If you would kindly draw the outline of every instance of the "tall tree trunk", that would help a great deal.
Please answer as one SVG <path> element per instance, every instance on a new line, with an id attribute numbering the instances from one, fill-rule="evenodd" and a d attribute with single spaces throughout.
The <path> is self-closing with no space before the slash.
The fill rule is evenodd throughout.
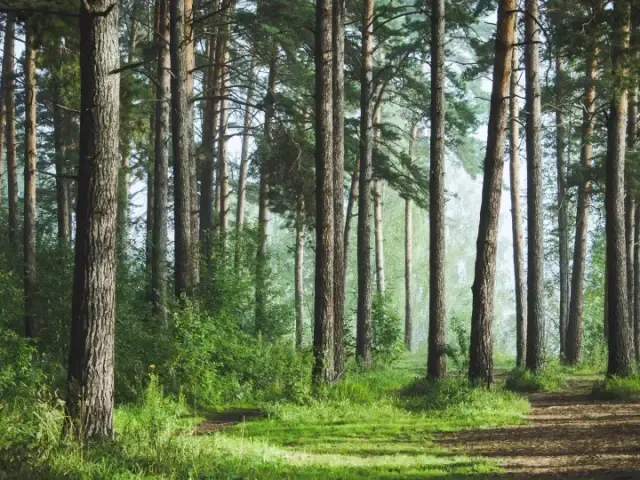
<path id="1" fill-rule="evenodd" d="M 378 294 L 385 294 L 385 289 L 384 247 L 383 226 L 383 187 L 382 180 L 378 177 L 374 175 L 373 182 L 374 225 L 375 258 L 376 276 L 376 286 Z M 374 136 L 374 147 L 377 151 L 380 147 L 381 123 L 381 102 L 378 108 L 373 112 L 374 122 L 373 126 Z"/>
<path id="2" fill-rule="evenodd" d="M 429 256 L 430 273 L 429 286 L 429 338 L 427 376 L 431 379 L 442 379 L 446 374 L 446 316 L 445 293 L 445 204 L 444 192 L 445 132 L 445 93 L 444 89 L 445 75 L 444 65 L 445 31 L 445 0 L 433 0 L 431 15 L 432 28 L 431 49 L 432 53 L 431 72 L 431 128 L 430 151 L 429 220 L 430 243 Z"/>
<path id="3" fill-rule="evenodd" d="M 413 297 L 412 286 L 413 254 L 413 217 L 412 212 L 413 202 L 408 196 L 405 200 L 405 318 L 404 339 L 405 347 L 408 351 L 412 351 L 413 341 L 413 329 L 412 306 Z M 409 161 L 411 166 L 415 161 L 415 145 L 417 140 L 418 128 L 417 122 L 412 125 L 409 152 Z"/>
<path id="4" fill-rule="evenodd" d="M 634 262 L 636 267 L 634 271 L 634 304 L 633 327 L 633 339 L 636 363 L 640 363 L 640 205 L 636 205 L 635 212 L 636 217 L 635 219 L 636 227 L 635 232 L 634 255 Z"/>
<path id="5" fill-rule="evenodd" d="M 628 309 L 628 318 L 632 337 L 635 338 L 634 318 L 635 304 L 634 288 L 635 278 L 635 270 L 637 267 L 635 263 L 634 246 L 636 236 L 635 231 L 638 226 L 635 221 L 636 217 L 636 192 L 634 191 L 632 178 L 626 178 L 625 221 L 626 250 L 627 258 L 627 287 Z M 635 150 L 635 146 L 637 134 L 637 87 L 630 88 L 628 107 L 627 144 L 627 158 L 630 159 Z M 631 351 L 635 351 L 635 342 L 631 342 Z M 635 353 L 631 354 L 635 359 Z"/>
<path id="6" fill-rule="evenodd" d="M 567 163 L 565 150 L 567 144 L 564 109 L 564 65 L 559 48 L 556 47 L 555 57 L 556 71 L 556 153 L 557 179 L 558 227 L 559 251 L 560 302 L 559 321 L 560 357 L 563 362 L 566 357 L 566 333 L 569 302 L 569 271 L 568 248 L 567 215 Z"/>
<path id="7" fill-rule="evenodd" d="M 25 336 L 30 338 L 36 335 L 35 307 L 37 287 L 36 266 L 36 76 L 36 56 L 35 35 L 33 21 L 30 17 L 26 22 L 26 33 L 25 40 L 26 48 L 24 69 L 25 81 L 25 151 L 26 155 L 24 173 L 24 262 Z"/>
<path id="8" fill-rule="evenodd" d="M 220 197 L 219 224 L 221 245 L 223 248 L 228 227 L 229 195 L 229 186 L 227 156 L 227 115 L 227 101 L 223 98 L 220 103 L 220 123 L 218 145 L 218 173 Z M 227 93 L 228 76 L 225 70 L 221 77 L 221 96 L 224 97 Z M 228 51 L 225 47 L 225 53 L 223 56 L 223 61 L 225 65 L 228 63 Z"/>
<path id="9" fill-rule="evenodd" d="M 520 170 L 519 147 L 519 109 L 517 97 L 518 81 L 517 75 L 518 59 L 516 47 L 515 46 L 512 56 L 510 91 L 510 173 L 512 220 L 513 253 L 515 284 L 516 308 L 516 366 L 522 368 L 525 364 L 526 340 L 526 288 L 524 268 L 524 239 L 522 223 L 520 180 L 519 175 Z M 516 40 L 517 30 L 514 34 L 514 43 Z"/>
<path id="10" fill-rule="evenodd" d="M 6 159 L 8 194 L 8 225 L 9 240 L 13 249 L 17 251 L 18 243 L 19 220 L 18 209 L 18 184 L 16 154 L 15 107 L 15 98 L 14 94 L 15 82 L 15 62 L 14 58 L 15 52 L 15 15 L 8 12 L 5 40 L 3 66 L 5 103 L 6 107 Z"/>
<path id="11" fill-rule="evenodd" d="M 237 230 L 241 230 L 244 225 L 246 194 L 246 186 L 248 165 L 249 141 L 251 137 L 250 132 L 252 124 L 252 110 L 250 106 L 253 100 L 255 79 L 256 60 L 254 56 L 251 65 L 251 74 L 247 91 L 245 112 L 243 126 L 243 131 L 239 179 L 236 224 Z"/>
<path id="12" fill-rule="evenodd" d="M 316 4 L 316 30 L 315 35 L 316 109 L 315 113 L 316 145 L 315 155 L 316 167 L 316 255 L 314 345 L 315 362 L 313 372 L 314 381 L 318 384 L 332 382 L 334 374 L 334 295 L 334 201 L 333 140 L 332 49 L 332 0 L 318 0 Z"/>
<path id="13" fill-rule="evenodd" d="M 609 350 L 607 375 L 624 377 L 633 374 L 633 364 L 631 356 L 631 342 L 628 319 L 626 255 L 624 201 L 625 186 L 624 182 L 626 143 L 626 133 L 628 106 L 627 75 L 628 75 L 627 52 L 629 45 L 630 15 L 630 0 L 616 0 L 613 7 L 612 24 L 614 29 L 613 70 L 613 96 L 611 104 L 609 131 L 609 152 L 606 171 L 606 222 L 608 273 L 606 278 L 608 285 L 608 323 L 609 329 L 608 342 Z"/>
<path id="14" fill-rule="evenodd" d="M 177 297 L 192 295 L 193 279 L 191 267 L 192 254 L 191 241 L 191 181 L 190 158 L 191 143 L 189 123 L 190 116 L 189 111 L 187 82 L 185 28 L 185 0 L 170 1 L 170 18 L 171 30 L 170 34 L 171 68 L 171 100 L 172 104 L 171 113 L 172 137 L 174 172 L 175 244 L 175 292 Z"/>
<path id="15" fill-rule="evenodd" d="M 267 237 L 269 217 L 268 205 L 269 189 L 269 174 L 267 166 L 263 163 L 260 167 L 260 176 L 258 208 L 258 245 L 256 259 L 256 288 L 255 292 L 256 306 L 255 319 L 256 331 L 261 332 L 266 325 L 267 320 L 266 303 L 267 249 Z M 268 151 L 270 147 L 271 133 L 271 124 L 274 116 L 276 79 L 277 73 L 277 51 L 275 47 L 270 60 L 267 90 L 265 101 L 264 142 L 263 148 Z"/>
<path id="16" fill-rule="evenodd" d="M 296 233 L 295 256 L 295 296 L 296 318 L 296 348 L 301 349 L 302 345 L 304 325 L 303 324 L 303 303 L 304 281 L 304 259 L 305 209 L 304 198 L 301 196 L 298 201 L 296 216 Z"/>
<path id="17" fill-rule="evenodd" d="M 168 0 L 156 0 L 158 24 L 156 29 L 157 33 L 157 74 L 155 120 L 154 159 L 154 172 L 153 176 L 154 186 L 154 215 L 152 237 L 152 272 L 151 281 L 152 303 L 152 312 L 158 325 L 164 328 L 167 324 L 167 216 L 168 194 L 169 140 L 170 116 L 170 82 L 169 27 Z"/>
<path id="18" fill-rule="evenodd" d="M 470 352 L 469 378 L 472 383 L 490 385 L 493 379 L 493 361 L 491 321 L 493 313 L 498 227 L 503 173 L 503 159 L 508 113 L 508 105 L 516 16 L 516 0 L 499 0 L 497 30 L 490 111 L 486 155 L 484 163 L 484 176 L 474 280 L 472 289 L 473 299 Z"/>
<path id="19" fill-rule="evenodd" d="M 525 42 L 526 112 L 527 189 L 528 256 L 527 287 L 528 295 L 526 368 L 534 372 L 540 372 L 543 366 L 544 289 L 543 214 L 542 187 L 542 149 L 540 132 L 541 128 L 541 99 L 539 69 L 539 19 L 538 0 L 525 0 Z"/>
<path id="20" fill-rule="evenodd" d="M 351 176 L 351 184 L 349 192 L 345 217 L 344 238 L 343 242 L 344 248 L 345 279 L 348 266 L 348 257 L 350 241 L 351 227 L 352 220 L 355 214 L 353 213 L 354 208 L 358 201 L 359 179 L 360 160 L 358 155 L 354 171 Z"/>
<path id="21" fill-rule="evenodd" d="M 53 107 L 55 168 L 56 176 L 57 235 L 59 245 L 68 248 L 70 244 L 69 201 L 69 182 L 66 178 L 65 159 L 66 151 L 64 136 L 64 121 L 62 117 L 62 110 L 60 107 L 62 100 L 60 99 L 59 88 L 56 88 L 56 99 Z"/>
<path id="22" fill-rule="evenodd" d="M 590 194 L 591 183 L 589 179 L 589 172 L 592 167 L 592 140 L 595 117 L 596 82 L 598 73 L 597 64 L 598 49 L 594 43 L 590 48 L 586 64 L 586 83 L 583 104 L 581 166 L 585 171 L 579 185 L 577 205 L 575 241 L 573 260 L 573 268 L 571 282 L 571 290 L 565 354 L 567 364 L 574 365 L 580 361 L 581 357 L 582 335 L 582 325 L 584 305 L 584 278 L 586 267 L 586 256 L 588 244 L 588 229 L 590 205 L 591 201 Z"/>
<path id="23" fill-rule="evenodd" d="M 362 48 L 361 53 L 360 134 L 359 155 L 360 159 L 359 182 L 357 247 L 358 288 L 356 337 L 356 358 L 363 365 L 368 367 L 371 363 L 372 336 L 371 313 L 371 227 L 370 223 L 371 207 L 371 195 L 370 190 L 372 171 L 373 143 L 372 87 L 373 71 L 373 36 L 374 0 L 363 0 L 362 7 Z"/>
<path id="24" fill-rule="evenodd" d="M 345 0 L 332 0 L 333 4 L 332 19 L 332 36 L 333 54 L 332 58 L 333 124 L 333 133 L 334 217 L 334 331 L 334 378 L 338 379 L 342 377 L 344 372 L 345 351 L 344 340 L 345 282 L 344 225 L 345 221 L 344 212 L 344 107 L 345 100 L 344 83 L 344 40 Z"/>
<path id="25" fill-rule="evenodd" d="M 119 67 L 118 30 L 119 7 L 115 0 L 88 0 L 81 2 L 80 17 L 81 104 L 80 137 L 80 160 L 78 177 L 77 220 L 71 332 L 66 410 L 76 433 L 88 439 L 113 439 L 113 410 L 116 265 L 116 226 L 118 191 L 118 169 L 120 162 L 119 139 L 119 76 L 111 73 Z"/>
<path id="26" fill-rule="evenodd" d="M 7 58 L 5 53 L 3 58 L 2 67 L 2 74 L 0 78 L 0 187 L 0 207 L 2 206 L 4 190 L 4 182 L 3 181 L 5 170 L 3 166 L 3 158 L 5 134 L 6 116 L 5 87 L 6 68 Z M 7 30 L 9 17 L 7 15 L 7 21 L 5 29 L 4 42 L 5 50 L 7 47 Z"/>

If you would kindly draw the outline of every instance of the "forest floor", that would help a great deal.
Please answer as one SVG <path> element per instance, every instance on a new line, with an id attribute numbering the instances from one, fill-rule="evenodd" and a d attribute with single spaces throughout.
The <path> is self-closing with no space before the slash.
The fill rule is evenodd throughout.
<path id="1" fill-rule="evenodd" d="M 628 401 L 595 399 L 591 392 L 596 376 L 571 376 L 565 388 L 558 392 L 533 393 L 528 395 L 532 408 L 525 425 L 486 429 L 474 429 L 438 436 L 435 442 L 450 451 L 493 460 L 504 469 L 504 473 L 490 476 L 493 478 L 532 478 L 541 479 L 578 478 L 601 479 L 640 479 L 640 404 Z"/>

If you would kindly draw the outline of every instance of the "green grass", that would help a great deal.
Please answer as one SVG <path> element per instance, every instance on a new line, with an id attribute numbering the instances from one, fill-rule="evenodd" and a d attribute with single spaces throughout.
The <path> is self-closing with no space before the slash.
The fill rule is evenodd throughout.
<path id="1" fill-rule="evenodd" d="M 616 377 L 611 377 L 595 383 L 592 390 L 592 394 L 597 398 L 608 400 L 617 400 L 640 401 L 640 376 L 636 375 L 636 376 L 626 378 Z"/>
<path id="2" fill-rule="evenodd" d="M 262 478 L 341 478 L 421 478 L 481 476 L 500 469 L 489 460 L 440 449 L 434 436 L 440 432 L 521 423 L 530 406 L 525 399 L 502 389 L 487 391 L 468 387 L 462 379 L 451 379 L 435 385 L 416 380 L 422 375 L 424 356 L 407 356 L 392 368 L 363 373 L 352 373 L 341 383 L 324 391 L 307 404 L 273 403 L 253 406 L 253 413 L 260 413 L 263 418 L 254 418 L 214 433 L 194 434 L 194 427 L 204 419 L 191 413 L 182 402 L 164 398 L 156 381 L 152 382 L 141 405 L 118 408 L 116 412 L 117 439 L 109 444 L 89 445 L 59 441 L 59 408 L 43 408 L 41 416 L 51 416 L 50 420 L 39 422 L 34 418 L 23 426 L 25 436 L 15 435 L 12 443 L 0 432 L 0 473 L 0 478 L 97 479 L 170 478 L 180 479 Z M 19 464 L 9 464 L 8 457 L 17 446 L 27 450 Z M 41 443 L 42 429 L 47 429 L 46 441 Z M 4 426 L 0 410 L 0 429 Z M 215 431 L 216 420 L 209 421 Z"/>

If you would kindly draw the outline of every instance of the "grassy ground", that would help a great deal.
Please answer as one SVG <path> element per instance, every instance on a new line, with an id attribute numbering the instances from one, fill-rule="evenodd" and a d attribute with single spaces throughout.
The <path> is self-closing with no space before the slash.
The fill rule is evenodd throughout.
<path id="1" fill-rule="evenodd" d="M 443 382 L 436 388 L 416 380 L 422 376 L 424 355 L 407 357 L 390 369 L 352 375 L 305 405 L 279 404 L 253 405 L 248 408 L 231 409 L 204 416 L 195 415 L 178 402 L 164 398 L 153 382 L 142 405 L 132 407 L 119 407 L 116 413 L 117 440 L 109 445 L 91 445 L 63 444 L 57 441 L 59 420 L 51 410 L 42 410 L 40 423 L 48 441 L 30 447 L 35 453 L 8 468 L 8 459 L 2 459 L 8 447 L 0 444 L 0 478 L 103 478 L 108 479 L 151 478 L 342 478 L 414 478 L 482 476 L 500 469 L 489 460 L 446 451 L 433 442 L 433 436 L 439 432 L 521 423 L 529 408 L 528 402 L 520 396 L 498 389 L 489 392 L 471 389 L 459 378 Z"/>

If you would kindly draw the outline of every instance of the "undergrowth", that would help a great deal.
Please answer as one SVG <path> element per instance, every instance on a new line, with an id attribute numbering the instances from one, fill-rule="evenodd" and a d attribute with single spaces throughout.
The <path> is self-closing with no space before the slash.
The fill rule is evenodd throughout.
<path id="1" fill-rule="evenodd" d="M 610 377 L 595 383 L 592 390 L 592 394 L 597 398 L 604 399 L 636 401 L 640 401 L 640 376 L 636 374 L 636 376 L 624 378 L 620 377 Z"/>

